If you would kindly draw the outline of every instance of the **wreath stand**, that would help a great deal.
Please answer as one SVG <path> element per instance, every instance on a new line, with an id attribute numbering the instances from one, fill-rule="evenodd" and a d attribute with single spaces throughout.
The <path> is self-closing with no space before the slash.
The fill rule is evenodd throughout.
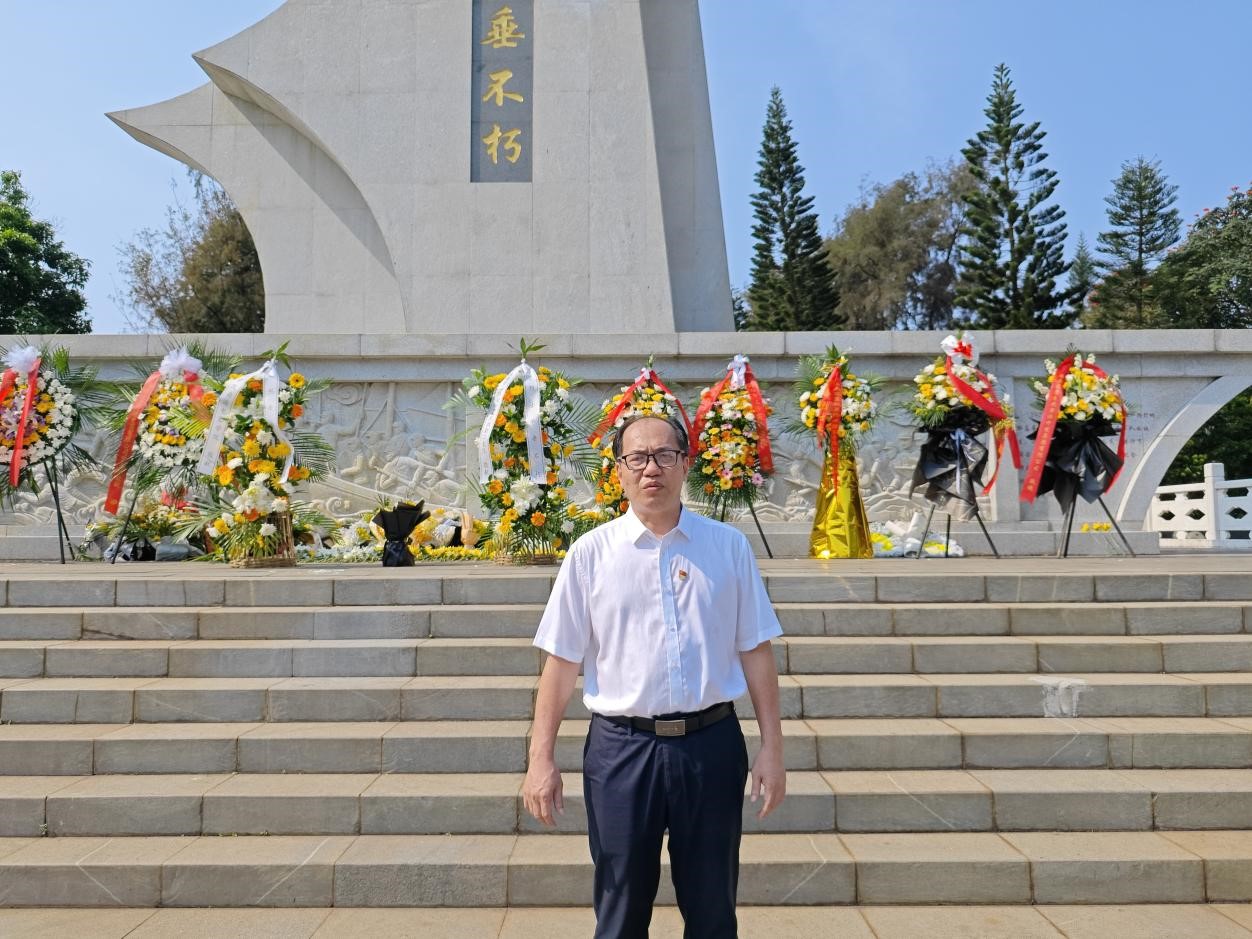
<path id="1" fill-rule="evenodd" d="M 983 520 L 975 497 L 972 503 L 965 503 L 971 505 L 973 515 L 989 545 L 995 558 L 1000 560 L 1001 556 Z M 918 554 L 919 560 L 926 557 L 925 547 L 926 539 L 931 529 L 935 513 L 938 507 L 937 503 L 931 500 L 931 507 L 919 543 Z M 965 460 L 964 452 L 958 441 L 954 441 L 954 449 L 956 457 L 958 479 L 963 470 L 968 474 L 969 470 Z M 946 512 L 947 516 L 945 534 L 944 557 L 949 557 L 952 516 L 951 512 Z M 956 431 L 949 431 L 951 435 Z"/>
<path id="2" fill-rule="evenodd" d="M 774 556 L 759 520 L 755 511 L 754 504 L 749 501 L 748 508 L 764 546 L 768 557 L 772 560 Z M 726 505 L 723 503 L 720 515 L 720 521 L 725 522 L 726 512 Z"/>

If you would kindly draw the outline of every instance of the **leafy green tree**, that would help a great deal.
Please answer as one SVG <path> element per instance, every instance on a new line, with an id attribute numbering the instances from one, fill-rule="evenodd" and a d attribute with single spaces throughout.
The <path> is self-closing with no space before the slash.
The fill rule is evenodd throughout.
<path id="1" fill-rule="evenodd" d="M 1204 464 L 1212 462 L 1224 463 L 1226 479 L 1243 479 L 1252 477 L 1252 396 L 1245 392 L 1230 401 L 1202 426 L 1183 447 L 1162 480 L 1163 485 L 1188 484 L 1202 481 Z"/>
<path id="2" fill-rule="evenodd" d="M 193 172 L 194 209 L 175 199 L 175 205 L 168 209 L 166 227 L 160 231 L 149 229 L 139 232 L 135 241 L 123 245 L 121 269 L 128 283 L 119 299 L 128 310 L 130 325 L 144 331 L 241 333 L 264 331 L 264 291 L 260 263 L 254 244 L 240 213 L 223 190 L 201 175 Z"/>
<path id="3" fill-rule="evenodd" d="M 1049 203 L 1059 182 L 1055 172 L 1044 165 L 1047 155 L 1041 147 L 1045 134 L 1038 123 L 1022 123 L 1023 107 L 1018 103 L 1006 64 L 998 65 L 985 112 L 988 125 L 969 140 L 962 152 L 978 185 L 965 198 L 967 224 L 964 228 L 956 303 L 973 315 L 974 325 L 984 328 L 1056 328 L 1069 326 L 1076 316 L 1066 305 L 1071 291 L 1057 284 L 1070 267 L 1064 260 L 1065 222 L 1062 208 Z"/>
<path id="4" fill-rule="evenodd" d="M 1205 211 L 1192 226 L 1184 242 L 1168 254 L 1153 274 L 1153 289 L 1167 326 L 1182 328 L 1252 328 L 1252 185 L 1246 190 L 1233 186 L 1224 206 Z"/>
<path id="5" fill-rule="evenodd" d="M 1099 270 L 1097 262 L 1084 237 L 1080 232 L 1074 256 L 1071 262 L 1067 283 L 1072 299 L 1072 310 L 1080 318 L 1086 317 L 1089 310 L 1089 297 L 1099 281 Z"/>
<path id="6" fill-rule="evenodd" d="M 89 262 L 71 253 L 57 237 L 54 225 L 33 217 L 29 204 L 29 196 L 22 185 L 19 172 L 0 170 L 0 334 L 42 333 L 88 333 L 91 323 L 85 314 L 86 302 L 83 290 L 88 278 Z"/>
<path id="7" fill-rule="evenodd" d="M 949 328 L 955 324 L 954 290 L 956 275 L 955 259 L 960 228 L 963 220 L 962 197 L 973 181 L 963 164 L 931 166 L 923 177 L 912 172 L 887 185 L 878 184 L 861 191 L 860 199 L 846 210 L 827 246 L 840 290 L 839 313 L 852 329 Z"/>
<path id="8" fill-rule="evenodd" d="M 1152 291 L 1152 269 L 1180 238 L 1181 222 L 1176 206 L 1177 186 L 1169 183 L 1159 164 L 1140 157 L 1123 164 L 1119 177 L 1113 181 L 1114 192 L 1105 198 L 1110 229 L 1098 235 L 1098 243 L 1106 276 L 1095 291 L 1092 325 L 1113 328 L 1147 328 L 1162 325 L 1161 314 Z"/>
<path id="9" fill-rule="evenodd" d="M 803 196 L 805 181 L 780 91 L 776 86 L 771 91 L 755 180 L 760 189 L 751 199 L 756 223 L 752 229 L 755 245 L 751 282 L 747 292 L 749 311 L 745 328 L 756 330 L 815 330 L 837 328 L 843 324 L 836 312 L 838 294 L 813 207 L 813 196 Z"/>

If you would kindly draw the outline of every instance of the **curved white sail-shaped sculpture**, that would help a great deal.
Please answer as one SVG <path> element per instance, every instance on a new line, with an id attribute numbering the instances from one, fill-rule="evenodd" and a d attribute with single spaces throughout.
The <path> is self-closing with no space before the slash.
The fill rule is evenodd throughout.
<path id="1" fill-rule="evenodd" d="M 194 56 L 211 81 L 197 90 L 159 104 L 108 115 L 133 137 L 217 179 L 239 206 L 258 246 L 265 280 L 268 332 L 393 333 L 604 333 L 730 330 L 729 286 L 697 0 L 532 0 L 523 41 L 534 72 L 526 92 L 528 181 L 471 182 L 472 113 L 482 100 L 471 63 L 479 37 L 474 14 L 492 17 L 499 2 L 456 0 L 398 3 L 387 0 L 290 0 L 251 28 Z"/>

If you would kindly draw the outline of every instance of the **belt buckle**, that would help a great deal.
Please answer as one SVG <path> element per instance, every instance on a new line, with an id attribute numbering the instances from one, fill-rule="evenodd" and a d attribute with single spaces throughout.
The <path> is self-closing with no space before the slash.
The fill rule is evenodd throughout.
<path id="1" fill-rule="evenodd" d="M 654 733 L 658 736 L 672 737 L 677 736 L 682 736 L 686 734 L 686 723 L 685 719 L 678 719 L 674 720 L 654 720 Z"/>

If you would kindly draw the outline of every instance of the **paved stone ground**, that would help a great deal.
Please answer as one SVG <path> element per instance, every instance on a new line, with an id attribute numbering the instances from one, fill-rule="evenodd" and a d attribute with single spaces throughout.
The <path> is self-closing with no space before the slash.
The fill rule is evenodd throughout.
<path id="1" fill-rule="evenodd" d="M 141 939 L 251 936 L 255 939 L 345 939 L 368 936 L 374 939 L 528 939 L 539 936 L 567 937 L 590 935 L 595 921 L 589 911 L 546 908 L 482 909 L 409 909 L 363 909 L 241 910 L 198 909 L 74 910 L 0 910 L 0 935 L 34 937 L 90 936 L 94 939 Z M 1236 904 L 1186 905 L 1144 905 L 1134 906 L 945 907 L 777 908 L 745 907 L 740 910 L 740 933 L 746 939 L 767 935 L 773 939 L 1038 939 L 1122 939 L 1231 939 L 1252 936 L 1252 906 Z M 676 908 L 658 906 L 650 933 L 652 939 L 681 939 L 684 930 Z"/>

